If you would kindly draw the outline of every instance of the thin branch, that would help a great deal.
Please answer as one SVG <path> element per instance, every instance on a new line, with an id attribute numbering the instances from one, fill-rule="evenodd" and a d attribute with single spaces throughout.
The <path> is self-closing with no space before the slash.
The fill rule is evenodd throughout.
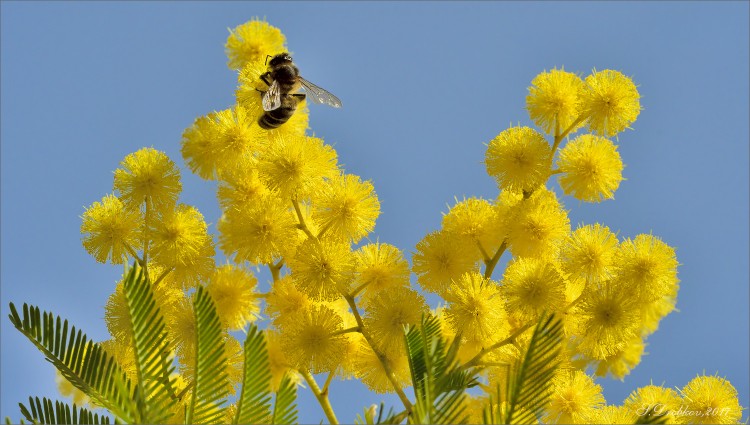
<path id="1" fill-rule="evenodd" d="M 356 327 L 352 327 L 340 330 L 329 334 L 329 336 L 334 336 L 346 334 L 346 333 L 361 332 L 361 330 L 359 326 L 354 326 Z"/>
<path id="2" fill-rule="evenodd" d="M 299 370 L 299 372 L 305 380 L 321 406 L 331 425 L 338 424 L 338 421 L 328 398 L 327 393 L 323 393 L 314 378 L 308 370 Z"/>
<path id="3" fill-rule="evenodd" d="M 352 296 L 345 296 L 345 297 L 360 328 L 363 336 L 380 361 L 386 375 L 403 404 L 408 412 L 412 412 L 413 406 L 412 404 L 408 399 L 396 380 L 392 370 L 385 357 L 377 347 L 372 338 L 366 330 L 362 319 L 360 315 L 355 301 Z"/>
<path id="4" fill-rule="evenodd" d="M 484 260 L 485 264 L 490 263 L 491 259 L 479 240 L 477 239 L 475 242 L 481 253 L 483 257 L 483 262 Z"/>
<path id="5" fill-rule="evenodd" d="M 535 324 L 533 322 L 529 322 L 520 328 L 516 330 L 513 334 L 505 339 L 494 344 L 488 347 L 484 348 L 473 358 L 461 367 L 465 369 L 476 366 L 480 363 L 481 358 L 488 353 L 496 349 L 509 344 L 513 343 L 517 337 L 530 328 Z"/>
<path id="6" fill-rule="evenodd" d="M 495 267 L 503 253 L 504 253 L 507 247 L 507 243 L 505 240 L 500 246 L 493 257 L 489 261 L 485 261 L 485 270 L 484 276 L 487 280 L 491 277 Z"/>
<path id="7" fill-rule="evenodd" d="M 174 270 L 174 268 L 169 268 L 165 270 L 161 273 L 161 274 L 153 283 L 154 286 L 157 286 L 170 272 Z"/>
<path id="8" fill-rule="evenodd" d="M 313 235 L 309 229 L 306 224 L 300 208 L 298 200 L 296 198 L 292 198 L 292 201 L 299 223 L 298 225 L 300 229 L 304 231 L 308 238 L 315 240 L 318 239 Z"/>
<path id="9" fill-rule="evenodd" d="M 351 292 L 351 297 L 353 297 L 354 298 L 358 296 L 360 292 L 366 288 L 369 284 L 369 282 L 362 284 L 356 288 Z"/>

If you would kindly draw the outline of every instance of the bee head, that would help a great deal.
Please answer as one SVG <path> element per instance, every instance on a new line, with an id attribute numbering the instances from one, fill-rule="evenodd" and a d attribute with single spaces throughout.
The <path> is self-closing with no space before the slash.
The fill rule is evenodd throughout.
<path id="1" fill-rule="evenodd" d="M 281 64 L 286 63 L 290 63 L 292 62 L 292 58 L 289 54 L 289 53 L 284 52 L 271 57 L 271 54 L 267 56 L 266 60 L 269 66 L 274 67 Z M 271 58 L 269 63 L 268 59 L 270 56 Z"/>

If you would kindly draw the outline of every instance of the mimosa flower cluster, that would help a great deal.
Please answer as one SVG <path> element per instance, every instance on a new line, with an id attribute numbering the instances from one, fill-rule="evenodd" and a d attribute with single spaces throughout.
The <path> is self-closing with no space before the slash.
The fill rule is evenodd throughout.
<path id="1" fill-rule="evenodd" d="M 446 339 L 460 338 L 460 362 L 483 369 L 483 386 L 488 394 L 507 380 L 506 365 L 517 359 L 533 325 L 546 312 L 564 317 L 565 346 L 544 423 L 633 423 L 642 405 L 660 405 L 673 423 L 735 423 L 743 414 L 733 386 L 718 376 L 699 376 L 679 392 L 666 387 L 650 386 L 635 390 L 623 406 L 607 406 L 595 377 L 611 376 L 622 380 L 640 361 L 647 337 L 658 329 L 659 321 L 674 310 L 679 286 L 675 249 L 651 233 L 624 237 L 599 222 L 572 228 L 563 201 L 547 185 L 555 178 L 563 194 L 587 203 L 612 200 L 622 180 L 623 164 L 614 139 L 633 124 L 641 110 L 637 88 L 630 78 L 615 70 L 595 71 L 584 78 L 561 69 L 544 72 L 532 79 L 525 105 L 537 129 L 523 126 L 509 127 L 489 142 L 484 164 L 500 190 L 495 199 L 468 198 L 454 204 L 444 216 L 441 228 L 423 237 L 410 259 L 396 246 L 369 240 L 381 207 L 372 184 L 343 169 L 333 148 L 308 130 L 308 110 L 303 101 L 288 122 L 271 131 L 259 127 L 266 56 L 288 51 L 284 35 L 266 22 L 255 19 L 232 30 L 226 45 L 229 68 L 239 71 L 235 105 L 197 118 L 182 134 L 182 158 L 193 173 L 217 184 L 217 197 L 222 213 L 213 236 L 199 210 L 179 202 L 180 174 L 176 164 L 163 153 L 148 147 L 127 156 L 114 174 L 113 192 L 87 208 L 82 217 L 83 246 L 97 261 L 120 264 L 136 260 L 149 276 L 178 364 L 175 380 L 182 394 L 191 393 L 196 330 L 189 297 L 197 286 L 205 287 L 214 301 L 223 329 L 231 392 L 242 378 L 242 347 L 228 332 L 243 329 L 260 317 L 269 319 L 266 337 L 274 387 L 286 376 L 308 383 L 331 424 L 337 421 L 327 390 L 334 379 L 359 379 L 375 393 L 395 392 L 409 409 L 404 389 L 412 384 L 404 343 L 404 326 L 418 324 L 424 315 L 439 316 Z M 104 345 L 127 372 L 133 372 L 123 288 L 119 283 L 106 304 L 105 317 L 112 339 Z M 269 293 L 259 293 L 252 268 L 267 267 L 273 279 Z M 467 399 L 472 423 L 480 423 L 487 395 Z M 421 290 L 439 295 L 445 302 L 432 310 L 409 277 L 412 271 Z M 722 415 L 693 416 L 678 412 L 706 411 L 706 407 L 727 408 Z M 219 266 L 214 260 L 217 247 L 230 261 Z M 510 258 L 504 270 L 496 268 L 505 253 Z M 328 374 L 321 388 L 312 374 Z M 184 421 L 178 405 L 171 421 Z M 61 378 L 61 390 L 75 393 Z"/>

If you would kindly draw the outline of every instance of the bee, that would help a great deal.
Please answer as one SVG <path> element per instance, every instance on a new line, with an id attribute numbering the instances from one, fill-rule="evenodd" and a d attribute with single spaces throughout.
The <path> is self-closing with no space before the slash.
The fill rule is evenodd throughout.
<path id="1" fill-rule="evenodd" d="M 341 107 L 342 103 L 336 96 L 301 77 L 297 67 L 288 53 L 283 53 L 272 56 L 268 63 L 268 71 L 259 77 L 269 86 L 268 90 L 262 93 L 262 106 L 265 113 L 259 118 L 258 123 L 261 127 L 268 130 L 277 128 L 289 120 L 295 111 L 299 102 L 305 100 L 307 94 L 314 103 L 325 104 L 337 108 Z M 296 93 L 301 87 L 305 89 L 305 93 Z"/>

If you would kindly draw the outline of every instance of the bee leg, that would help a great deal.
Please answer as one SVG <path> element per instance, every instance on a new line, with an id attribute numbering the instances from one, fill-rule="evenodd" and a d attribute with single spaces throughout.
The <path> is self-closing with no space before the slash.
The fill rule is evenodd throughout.
<path id="1" fill-rule="evenodd" d="M 301 101 L 305 100 L 306 96 L 306 94 L 302 93 L 295 93 L 291 95 L 297 98 Z"/>
<path id="2" fill-rule="evenodd" d="M 270 74 L 271 73 L 267 72 L 265 73 L 260 75 L 260 79 L 270 87 L 271 83 L 269 80 Z"/>

